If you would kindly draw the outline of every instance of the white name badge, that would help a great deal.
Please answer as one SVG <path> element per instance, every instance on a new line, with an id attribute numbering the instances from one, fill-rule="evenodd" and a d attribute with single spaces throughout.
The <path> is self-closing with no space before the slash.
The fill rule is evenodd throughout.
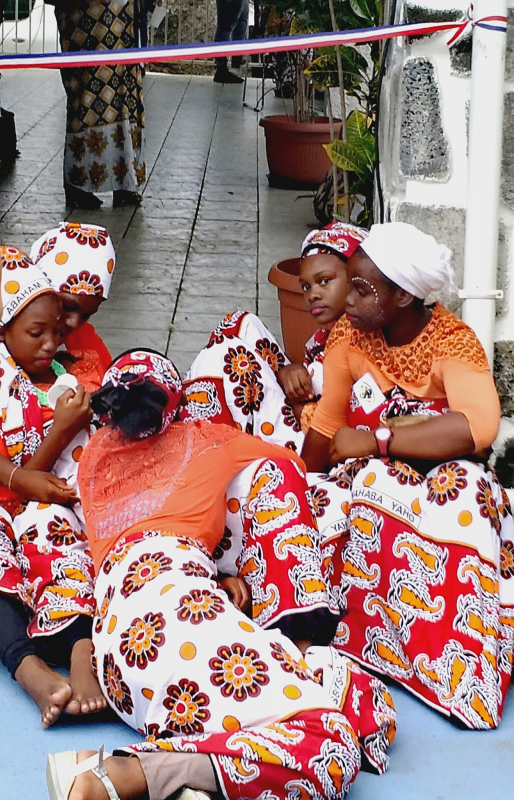
<path id="1" fill-rule="evenodd" d="M 375 380 L 369 373 L 367 373 L 353 384 L 353 392 L 356 400 L 366 414 L 369 414 L 381 406 L 386 399 Z"/>

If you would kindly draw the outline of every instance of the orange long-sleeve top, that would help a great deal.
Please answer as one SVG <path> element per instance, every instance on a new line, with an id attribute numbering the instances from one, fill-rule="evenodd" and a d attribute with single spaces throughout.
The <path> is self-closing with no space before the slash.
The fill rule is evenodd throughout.
<path id="1" fill-rule="evenodd" d="M 78 330 L 74 331 L 65 338 L 65 344 L 69 352 L 73 354 L 79 354 L 85 351 L 95 351 L 98 355 L 99 361 L 104 373 L 108 368 L 113 360 L 105 344 L 91 323 L 85 322 Z"/>
<path id="2" fill-rule="evenodd" d="M 353 384 L 367 373 L 371 375 L 385 394 L 397 385 L 410 396 L 421 399 L 446 399 L 450 410 L 461 412 L 467 419 L 477 452 L 489 447 L 497 435 L 501 413 L 499 399 L 484 351 L 473 331 L 446 308 L 437 303 L 425 328 L 409 345 L 390 348 L 381 332 L 365 333 L 353 329 L 343 317 L 333 329 L 325 354 L 323 370 L 323 394 L 314 414 L 311 425 L 312 429 L 331 439 L 339 428 L 349 425 L 350 397 Z"/>
<path id="3" fill-rule="evenodd" d="M 258 438 L 240 432 L 228 426 L 198 421 L 173 424 L 165 433 L 135 442 L 124 439 L 119 432 L 107 427 L 95 433 L 82 454 L 79 469 L 79 482 L 89 544 L 97 570 L 120 538 L 148 530 L 158 530 L 197 540 L 212 553 L 223 535 L 226 515 L 226 490 L 232 479 L 247 466 L 259 459 L 268 458 L 292 460 L 305 472 L 305 465 L 299 456 L 290 450 L 264 442 Z"/>

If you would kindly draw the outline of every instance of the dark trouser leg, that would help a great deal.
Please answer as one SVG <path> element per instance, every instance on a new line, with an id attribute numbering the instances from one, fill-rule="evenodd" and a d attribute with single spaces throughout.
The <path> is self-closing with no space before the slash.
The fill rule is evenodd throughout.
<path id="1" fill-rule="evenodd" d="M 77 614 L 72 623 L 62 630 L 48 637 L 39 637 L 39 641 L 38 652 L 41 658 L 47 662 L 59 666 L 69 666 L 71 654 L 74 644 L 81 639 L 92 639 L 92 617 L 82 614 Z"/>
<path id="2" fill-rule="evenodd" d="M 0 658 L 13 678 L 22 660 L 29 655 L 38 655 L 36 643 L 27 636 L 28 613 L 22 603 L 18 600 L 6 595 L 0 595 Z"/>
<path id="3" fill-rule="evenodd" d="M 246 40 L 248 33 L 249 4 L 248 0 L 242 0 L 240 13 L 232 33 L 232 40 L 235 41 Z M 231 59 L 231 66 L 236 69 L 240 68 L 242 64 L 243 58 L 242 56 L 233 56 Z"/>
<path id="4" fill-rule="evenodd" d="M 218 42 L 229 41 L 234 37 L 234 32 L 239 23 L 239 19 L 246 7 L 246 14 L 243 13 L 243 19 L 245 16 L 245 33 L 246 31 L 248 16 L 248 0 L 217 0 L 217 26 L 214 40 Z M 221 57 L 215 59 L 217 67 L 223 66 L 227 66 L 227 57 Z M 246 34 L 240 38 L 245 38 Z"/>

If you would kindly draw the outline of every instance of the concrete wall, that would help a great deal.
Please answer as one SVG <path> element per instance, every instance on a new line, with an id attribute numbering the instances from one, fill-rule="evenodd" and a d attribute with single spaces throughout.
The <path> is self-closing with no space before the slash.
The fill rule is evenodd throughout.
<path id="1" fill-rule="evenodd" d="M 470 89 L 471 39 L 451 48 L 446 44 L 451 35 L 446 32 L 414 40 L 400 39 L 390 41 L 380 111 L 380 170 L 386 220 L 410 221 L 453 249 L 457 285 L 462 286 L 464 232 L 467 180 L 467 143 Z M 514 0 L 509 1 L 509 18 L 505 94 L 503 165 L 499 238 L 498 287 L 505 291 L 504 300 L 497 304 L 495 374 L 505 417 L 514 417 L 514 283 L 512 279 L 514 252 Z M 396 22 L 463 20 L 470 0 L 397 0 Z M 459 311 L 459 301 L 454 297 L 447 296 L 440 298 L 455 310 Z"/>

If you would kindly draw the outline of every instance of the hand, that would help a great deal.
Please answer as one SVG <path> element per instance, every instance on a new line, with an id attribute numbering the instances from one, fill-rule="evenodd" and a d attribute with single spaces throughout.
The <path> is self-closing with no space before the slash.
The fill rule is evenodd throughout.
<path id="1" fill-rule="evenodd" d="M 90 394 L 86 392 L 83 386 L 79 385 L 75 391 L 71 389 L 68 390 L 60 396 L 57 402 L 54 418 L 54 426 L 71 441 L 78 432 L 88 426 L 92 417 L 92 411 L 90 405 Z"/>
<path id="2" fill-rule="evenodd" d="M 236 608 L 243 612 L 249 607 L 251 600 L 250 594 L 246 585 L 241 578 L 228 576 L 218 581 L 219 586 L 228 594 Z"/>
<path id="3" fill-rule="evenodd" d="M 29 470 L 22 467 L 14 471 L 11 487 L 15 492 L 28 500 L 51 504 L 56 503 L 62 505 L 68 505 L 78 500 L 76 491 L 63 480 L 49 473 L 36 470 Z"/>
<path id="4" fill-rule="evenodd" d="M 370 455 L 375 456 L 378 454 L 378 448 L 373 433 L 346 427 L 338 429 L 331 442 L 329 448 L 329 462 L 333 466 L 350 458 L 362 457 Z"/>
<path id="5" fill-rule="evenodd" d="M 311 377 L 303 364 L 292 364 L 281 367 L 277 375 L 277 379 L 285 394 L 290 401 L 302 402 L 306 402 L 314 398 L 314 393 L 312 387 Z"/>

